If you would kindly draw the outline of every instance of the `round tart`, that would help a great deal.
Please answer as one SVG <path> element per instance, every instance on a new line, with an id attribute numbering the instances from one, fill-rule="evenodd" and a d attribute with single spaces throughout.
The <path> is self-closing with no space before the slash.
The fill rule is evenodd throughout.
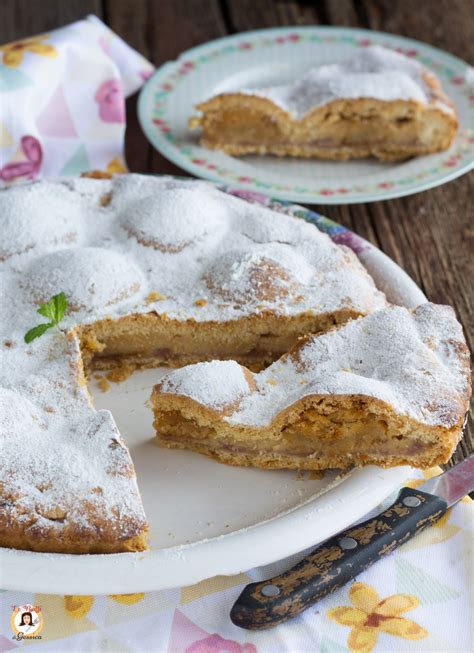
<path id="1" fill-rule="evenodd" d="M 252 373 L 280 358 L 305 334 L 321 332 L 386 306 L 385 299 L 353 252 L 302 220 L 247 203 L 201 182 L 127 175 L 112 179 L 80 178 L 25 183 L 0 191 L 0 283 L 4 306 L 0 316 L 0 428 L 2 455 L 0 462 L 0 545 L 39 551 L 81 553 L 131 551 L 145 549 L 147 524 L 130 456 L 109 411 L 96 411 L 91 402 L 85 375 L 95 369 L 177 366 L 214 359 L 233 359 L 249 368 L 243 379 L 250 389 L 253 383 Z M 60 293 L 65 293 L 70 307 L 59 328 L 53 327 L 28 344 L 24 341 L 26 331 L 39 322 L 38 307 Z"/>

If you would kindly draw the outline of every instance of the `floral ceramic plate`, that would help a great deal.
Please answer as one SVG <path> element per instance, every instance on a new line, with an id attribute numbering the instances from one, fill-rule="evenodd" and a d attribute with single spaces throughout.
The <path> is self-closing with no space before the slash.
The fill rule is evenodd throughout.
<path id="1" fill-rule="evenodd" d="M 159 448 L 153 442 L 152 412 L 146 404 L 152 387 L 167 370 L 163 368 L 137 372 L 122 383 L 112 385 L 106 394 L 91 382 L 90 387 L 96 409 L 110 409 L 130 450 L 150 527 L 150 550 L 138 553 L 75 555 L 40 553 L 0 548 L 0 588 L 69 595 L 94 594 L 127 594 L 190 585 L 212 576 L 234 574 L 282 559 L 323 541 L 356 521 L 373 509 L 406 480 L 411 471 L 406 467 L 384 469 L 368 466 L 343 475 L 328 471 L 322 478 L 289 470 L 266 470 L 227 466 L 193 452 Z M 311 222 L 335 241 L 352 248 L 392 303 L 413 307 L 426 301 L 426 297 L 406 273 L 377 248 L 344 227 L 300 206 L 271 199 L 256 192 L 224 188 L 227 192 Z"/>
<path id="2" fill-rule="evenodd" d="M 307 203 L 332 204 L 366 202 L 407 195 L 437 186 L 468 172 L 474 166 L 474 74 L 465 62 L 445 52 L 414 40 L 374 31 L 334 27 L 298 27 L 270 29 L 248 32 L 216 40 L 186 51 L 179 58 L 160 67 L 142 90 L 139 103 L 139 114 L 142 126 L 151 143 L 167 158 L 194 175 L 246 189 L 264 192 L 274 197 Z M 313 66 L 349 58 L 354 51 L 370 44 L 378 44 L 394 49 L 418 60 L 436 73 L 459 111 L 460 129 L 454 144 L 449 151 L 401 162 L 387 163 L 366 159 L 343 162 L 252 156 L 237 158 L 198 146 L 198 135 L 187 127 L 189 117 L 196 114 L 194 106 L 214 94 L 240 87 L 262 86 L 289 81 Z"/>

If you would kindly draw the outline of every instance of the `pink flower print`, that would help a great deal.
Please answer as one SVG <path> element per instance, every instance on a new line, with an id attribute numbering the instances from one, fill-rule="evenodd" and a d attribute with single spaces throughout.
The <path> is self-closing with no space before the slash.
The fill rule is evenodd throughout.
<path id="1" fill-rule="evenodd" d="M 153 72 L 153 70 L 143 70 L 138 73 L 143 81 L 147 81 L 151 76 Z"/>
<path id="2" fill-rule="evenodd" d="M 43 158 L 42 148 L 39 140 L 32 136 L 23 136 L 20 142 L 20 146 L 27 161 L 18 161 L 7 164 L 0 170 L 0 179 L 6 182 L 10 182 L 18 178 L 24 177 L 31 180 L 38 176 Z"/>
<path id="3" fill-rule="evenodd" d="M 104 36 L 101 36 L 98 40 L 99 45 L 103 51 L 105 53 L 110 56 L 111 56 L 109 42 L 110 44 L 110 39 L 108 39 Z"/>
<path id="4" fill-rule="evenodd" d="M 262 203 L 264 204 L 268 201 L 268 197 L 263 194 L 254 191 L 237 189 L 232 189 L 231 193 L 234 195 L 239 197 L 250 202 Z"/>
<path id="5" fill-rule="evenodd" d="M 185 653 L 257 653 L 257 649 L 253 644 L 247 643 L 242 645 L 237 642 L 223 639 L 219 634 L 213 634 L 206 638 L 195 642 L 186 649 Z"/>
<path id="6" fill-rule="evenodd" d="M 125 105 L 121 82 L 117 79 L 111 79 L 102 83 L 95 94 L 95 100 L 99 105 L 99 116 L 104 122 L 111 123 L 125 123 Z"/>
<path id="7" fill-rule="evenodd" d="M 366 246 L 363 240 L 355 234 L 349 231 L 345 231 L 337 233 L 331 235 L 332 240 L 336 243 L 340 245 L 344 245 L 348 247 L 358 254 L 366 249 Z"/>

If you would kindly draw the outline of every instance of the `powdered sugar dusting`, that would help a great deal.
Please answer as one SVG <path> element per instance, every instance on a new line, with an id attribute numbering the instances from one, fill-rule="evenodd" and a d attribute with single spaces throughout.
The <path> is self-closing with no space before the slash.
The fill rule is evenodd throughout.
<path id="1" fill-rule="evenodd" d="M 249 383 L 243 367 L 234 361 L 214 361 L 199 363 L 181 368 L 162 380 L 160 384 L 161 391 L 187 396 L 218 411 L 241 400 L 243 396 L 249 393 Z"/>
<path id="2" fill-rule="evenodd" d="M 325 65 L 310 70 L 302 77 L 291 84 L 257 89 L 239 89 L 239 92 L 267 98 L 296 118 L 301 119 L 314 108 L 342 98 L 352 99 L 371 98 L 384 101 L 411 100 L 427 105 L 431 100 L 432 90 L 422 77 L 427 70 L 420 63 L 401 54 L 380 46 L 371 46 L 360 49 L 349 59 L 340 63 Z M 437 100 L 440 109 L 452 113 L 451 107 Z"/>
<path id="3" fill-rule="evenodd" d="M 173 252 L 193 243 L 201 237 L 220 227 L 226 219 L 226 208 L 214 198 L 199 188 L 179 187 L 168 193 L 154 194 L 139 198 L 127 205 L 122 219 L 124 228 L 140 242 Z"/>
<path id="4" fill-rule="evenodd" d="M 308 339 L 294 357 L 289 356 L 278 361 L 256 377 L 258 389 L 228 420 L 238 423 L 261 424 L 270 422 L 278 413 L 299 399 L 309 395 L 362 395 L 379 399 L 392 406 L 396 412 L 412 418 L 422 423 L 450 427 L 458 421 L 469 391 L 468 370 L 468 354 L 461 328 L 450 308 L 426 303 L 413 312 L 401 307 L 391 307 L 359 319 L 326 334 Z M 274 379 L 276 384 L 269 384 L 268 379 Z"/>
<path id="5" fill-rule="evenodd" d="M 376 398 L 392 406 L 397 413 L 408 416 L 424 424 L 444 426 L 448 428 L 458 423 L 466 408 L 469 391 L 469 356 L 460 325 L 451 308 L 427 303 L 419 307 L 413 312 L 401 307 L 392 307 L 381 310 L 322 335 L 309 337 L 300 347 L 254 376 L 255 389 L 246 393 L 241 399 L 233 412 L 223 418 L 231 423 L 258 426 L 268 425 L 279 413 L 299 400 L 311 395 L 359 395 Z M 192 388 L 188 385 L 186 395 L 211 407 L 212 403 L 203 399 L 197 390 L 218 372 L 213 363 L 194 371 Z M 170 373 L 168 381 L 169 388 L 174 387 L 174 373 Z M 184 376 L 188 368 L 182 368 L 179 375 Z M 175 393 L 180 394 L 180 386 L 175 386 Z M 227 401 L 232 404 L 232 395 L 227 395 Z"/>
<path id="6" fill-rule="evenodd" d="M 386 301 L 353 253 L 333 243 L 330 238 L 302 220 L 252 205 L 202 182 L 128 175 L 111 180 L 79 179 L 48 180 L 22 184 L 0 191 L 0 295 L 4 303 L 0 315 L 0 432 L 2 439 L 0 474 L 6 499 L 0 518 L 25 523 L 33 539 L 80 528 L 76 536 L 95 541 L 101 537 L 101 523 L 107 523 L 121 536 L 131 536 L 143 530 L 145 519 L 129 455 L 108 411 L 95 412 L 80 373 L 81 360 L 78 341 L 71 331 L 75 326 L 100 319 L 154 311 L 176 319 L 223 322 L 269 310 L 279 314 L 324 313 L 348 308 L 366 314 Z M 219 368 L 198 391 L 196 396 L 217 408 L 227 405 L 229 398 L 241 400 L 249 393 L 249 381 L 239 365 L 229 362 L 217 364 Z M 23 339 L 26 331 L 43 320 L 36 312 L 38 303 L 64 290 L 72 306 L 62 324 L 62 332 L 54 328 L 27 346 Z M 180 381 L 182 391 L 195 392 L 194 373 Z M 160 298 L 150 304 L 146 299 L 155 291 Z M 252 283 L 261 290 L 252 294 Z"/>
<path id="7" fill-rule="evenodd" d="M 3 456 L 0 468 L 5 495 L 16 500 L 11 512 L 26 513 L 25 519 L 30 519 L 32 514 L 36 514 L 35 528 L 66 528 L 71 526 L 91 529 L 110 513 L 116 513 L 116 518 L 131 516 L 138 521 L 129 532 L 129 536 L 134 536 L 137 525 L 143 526 L 144 518 L 138 491 L 133 479 L 133 471 L 131 459 L 117 431 L 111 415 L 106 411 L 100 411 L 83 420 L 71 423 L 62 417 L 63 429 L 54 428 L 50 421 L 47 429 L 35 429 L 26 437 L 18 438 L 18 432 L 11 430 L 2 435 L 2 446 L 9 456 Z M 38 443 L 32 446 L 33 436 Z M 127 529 L 124 522 L 122 528 Z M 16 517 L 21 520 L 21 514 Z"/>
<path id="8" fill-rule="evenodd" d="M 69 219 L 64 210 L 66 204 L 70 198 L 70 192 L 65 186 L 58 188 L 56 193 L 52 196 L 43 184 L 34 183 L 27 186 L 14 187 L 0 191 L 0 201 L 2 209 L 2 236 L 0 246 L 0 260 L 46 245 L 50 248 L 78 239 L 78 224 L 71 215 L 75 210 L 75 206 L 69 207 Z M 48 204 L 47 212 L 42 208 Z"/>

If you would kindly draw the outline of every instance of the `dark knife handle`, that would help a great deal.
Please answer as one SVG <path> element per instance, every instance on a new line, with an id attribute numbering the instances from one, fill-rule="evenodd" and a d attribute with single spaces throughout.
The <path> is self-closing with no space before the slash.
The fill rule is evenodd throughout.
<path id="1" fill-rule="evenodd" d="M 404 487 L 393 504 L 379 515 L 336 535 L 319 546 L 293 568 L 270 580 L 250 584 L 246 586 L 231 610 L 230 617 L 235 625 L 248 629 L 265 629 L 275 626 L 296 616 L 323 597 L 341 587 L 383 556 L 391 552 L 398 546 L 437 521 L 448 509 L 447 503 L 438 497 L 418 490 Z"/>

